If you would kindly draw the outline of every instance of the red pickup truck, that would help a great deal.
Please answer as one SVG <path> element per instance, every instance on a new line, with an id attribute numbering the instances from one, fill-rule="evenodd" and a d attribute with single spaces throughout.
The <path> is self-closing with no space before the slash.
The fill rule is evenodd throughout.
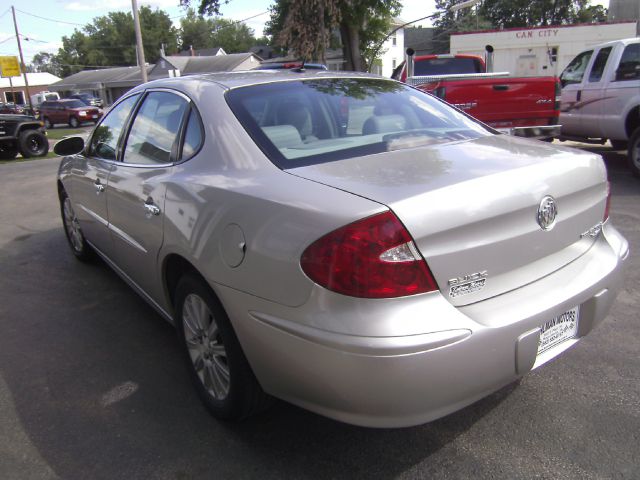
<path id="1" fill-rule="evenodd" d="M 551 138 L 560 134 L 559 115 L 559 101 L 561 90 L 559 79 L 555 77 L 510 77 L 507 72 L 497 73 L 487 72 L 487 65 L 482 57 L 471 55 L 426 55 L 414 57 L 412 49 L 408 49 L 405 65 L 397 71 L 395 78 L 428 92 L 444 100 L 483 122 L 499 130 L 515 135 L 537 138 Z"/>

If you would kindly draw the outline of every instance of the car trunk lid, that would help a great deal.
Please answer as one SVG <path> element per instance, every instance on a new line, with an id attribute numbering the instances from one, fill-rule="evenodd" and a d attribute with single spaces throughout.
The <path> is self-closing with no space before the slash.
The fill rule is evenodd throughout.
<path id="1" fill-rule="evenodd" d="M 600 158 L 596 155 L 530 141 L 499 135 L 467 141 L 394 151 L 381 154 L 290 169 L 290 173 L 376 201 L 389 207 L 405 225 L 428 264 L 442 292 L 455 305 L 465 305 L 497 295 L 530 283 L 560 268 L 586 252 L 594 240 L 583 234 L 602 221 L 606 198 L 606 171 Z M 551 230 L 543 230 L 536 219 L 544 196 L 552 196 L 557 206 L 557 219 Z"/>

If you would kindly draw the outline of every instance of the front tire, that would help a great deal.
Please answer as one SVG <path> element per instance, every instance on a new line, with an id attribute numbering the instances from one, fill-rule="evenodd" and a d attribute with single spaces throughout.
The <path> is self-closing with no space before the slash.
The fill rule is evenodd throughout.
<path id="1" fill-rule="evenodd" d="M 631 137 L 629 141 L 627 156 L 628 165 L 632 172 L 636 177 L 640 178 L 640 126 L 634 132 Z"/>
<path id="2" fill-rule="evenodd" d="M 19 145 L 22 156 L 26 158 L 44 156 L 48 153 L 49 149 L 48 139 L 42 132 L 35 130 L 28 130 L 22 132 L 19 137 Z"/>
<path id="3" fill-rule="evenodd" d="M 14 160 L 18 153 L 18 149 L 15 143 L 9 142 L 0 142 L 0 160 Z"/>
<path id="4" fill-rule="evenodd" d="M 72 115 L 69 119 L 69 123 L 70 127 L 75 128 L 76 128 L 79 126 L 79 122 L 77 118 L 73 116 Z"/>
<path id="5" fill-rule="evenodd" d="M 64 190 L 60 195 L 60 204 L 62 220 L 67 240 L 70 247 L 75 257 L 79 260 L 85 262 L 91 261 L 94 257 L 94 252 L 91 247 L 87 242 L 81 229 L 73 208 L 72 202 Z"/>
<path id="6" fill-rule="evenodd" d="M 270 397 L 263 392 L 254 375 L 243 352 L 232 326 L 220 302 L 206 283 L 195 275 L 186 275 L 179 281 L 175 295 L 175 320 L 182 349 L 187 362 L 190 375 L 199 396 L 213 416 L 222 420 L 239 420 L 265 408 L 270 402 Z"/>

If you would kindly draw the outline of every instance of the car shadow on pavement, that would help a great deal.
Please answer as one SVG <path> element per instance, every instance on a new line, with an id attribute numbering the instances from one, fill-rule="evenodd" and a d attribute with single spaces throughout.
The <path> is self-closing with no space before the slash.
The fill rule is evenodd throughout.
<path id="1" fill-rule="evenodd" d="M 456 413 L 426 425 L 403 429 L 376 430 L 346 425 L 280 402 L 268 411 L 239 423 L 225 423 L 214 420 L 199 402 L 183 364 L 173 327 L 163 320 L 101 261 L 85 265 L 72 258 L 61 228 L 22 236 L 0 249 L 0 386 L 12 405 L 0 411 L 0 424 L 16 426 L 0 431 L 1 478 L 23 478 L 26 471 L 39 478 L 157 478 L 178 479 L 205 478 L 389 478 L 411 469 L 460 436 L 505 400 L 516 389 L 514 384 Z"/>

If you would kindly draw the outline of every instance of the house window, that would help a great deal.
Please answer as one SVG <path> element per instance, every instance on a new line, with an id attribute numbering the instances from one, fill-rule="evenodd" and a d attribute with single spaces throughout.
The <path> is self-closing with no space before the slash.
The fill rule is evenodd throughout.
<path id="1" fill-rule="evenodd" d="M 392 69 L 395 70 L 397 66 L 397 61 L 394 57 L 394 59 L 392 59 Z"/>
<path id="2" fill-rule="evenodd" d="M 392 42 L 392 45 L 395 46 L 397 45 L 397 38 L 395 33 L 394 33 L 391 38 Z"/>

